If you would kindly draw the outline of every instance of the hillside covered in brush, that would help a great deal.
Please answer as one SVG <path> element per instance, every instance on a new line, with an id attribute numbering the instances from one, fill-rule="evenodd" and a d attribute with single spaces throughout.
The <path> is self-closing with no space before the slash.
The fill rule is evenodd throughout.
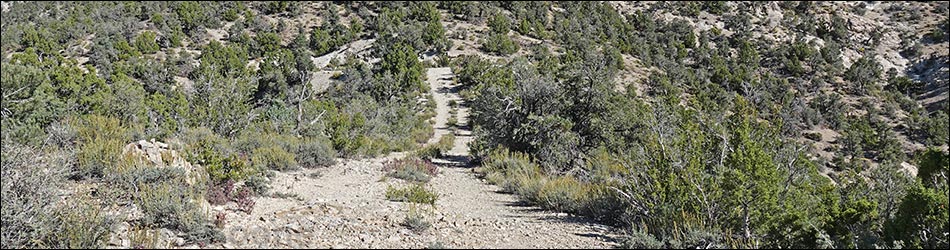
<path id="1" fill-rule="evenodd" d="M 489 229 L 461 229 L 446 216 L 436 220 L 416 214 L 416 203 L 474 216 L 512 210 L 501 205 L 480 212 L 461 202 L 484 190 L 453 190 L 446 182 L 469 172 L 528 206 L 609 227 L 620 236 L 602 245 L 634 248 L 948 248 L 948 190 L 950 126 L 950 21 L 947 2 L 502 2 L 444 1 L 430 2 L 5 2 L 0 23 L 2 150 L 2 248 L 197 247 L 294 247 L 270 242 L 238 241 L 250 225 L 278 206 L 310 207 L 325 194 L 346 197 L 345 187 L 326 187 L 310 193 L 286 193 L 294 186 L 360 183 L 386 191 L 354 200 L 383 207 L 414 203 L 403 224 L 373 217 L 365 206 L 335 204 L 355 227 L 321 238 L 353 238 L 351 247 L 425 247 L 495 247 L 474 236 L 452 242 L 449 227 L 467 236 Z M 532 236 L 536 229 L 521 224 L 518 238 Z M 413 185 L 402 189 L 388 186 L 390 177 Z M 578 247 L 567 240 L 537 247 Z M 304 234 L 298 229 L 280 229 L 288 235 Z M 460 175 L 439 176 L 461 166 Z M 309 241 L 296 247 L 324 247 Z"/>

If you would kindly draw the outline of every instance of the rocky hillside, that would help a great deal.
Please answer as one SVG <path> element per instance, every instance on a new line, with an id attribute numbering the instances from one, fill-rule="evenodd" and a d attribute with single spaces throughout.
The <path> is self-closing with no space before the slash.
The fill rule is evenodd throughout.
<path id="1" fill-rule="evenodd" d="M 645 2 L 611 2 L 623 16 L 640 12 L 649 13 L 652 18 L 669 22 L 683 21 L 696 33 L 713 31 L 732 38 L 737 32 L 747 32 L 750 38 L 770 49 L 778 49 L 784 45 L 800 42 L 823 56 L 829 39 L 840 47 L 834 54 L 841 69 L 847 69 L 867 54 L 871 54 L 877 66 L 876 72 L 861 72 L 879 75 L 880 88 L 907 88 L 898 86 L 905 76 L 913 88 L 905 92 L 916 104 L 899 104 L 922 107 L 929 113 L 948 112 L 948 67 L 947 12 L 947 3 L 873 2 L 823 2 L 807 3 L 785 2 L 763 2 L 757 3 L 725 2 L 713 4 L 684 4 Z M 911 152 L 930 144 L 908 127 L 921 126 L 917 109 L 891 110 L 886 123 L 895 131 L 904 151 Z M 860 95 L 847 90 L 848 79 L 830 76 L 818 87 L 822 92 L 840 94 L 846 110 L 853 112 L 867 112 L 861 101 L 868 101 L 878 109 L 886 109 L 886 105 L 895 105 L 891 99 Z M 822 135 L 814 142 L 817 155 L 829 160 L 835 156 L 834 145 L 840 145 L 841 130 L 819 125 L 805 130 L 803 140 L 811 133 Z M 841 33 L 840 37 L 822 35 L 828 32 Z M 642 74 L 629 69 L 633 79 Z M 815 96 L 804 95 L 803 99 L 810 100 Z M 811 70 L 816 74 L 825 73 L 818 70 Z M 933 126 L 946 125 L 937 121 Z M 945 136 L 939 133 L 933 135 L 939 138 Z M 817 81 L 812 78 L 804 81 Z"/>
<path id="2" fill-rule="evenodd" d="M 49 2 L 3 1 L 0 25 L 3 206 L 2 248 L 268 247 L 398 248 L 447 247 L 587 248 L 594 247 L 661 248 L 947 248 L 947 195 L 950 82 L 950 31 L 948 2 L 620 2 L 457 2 Z"/>

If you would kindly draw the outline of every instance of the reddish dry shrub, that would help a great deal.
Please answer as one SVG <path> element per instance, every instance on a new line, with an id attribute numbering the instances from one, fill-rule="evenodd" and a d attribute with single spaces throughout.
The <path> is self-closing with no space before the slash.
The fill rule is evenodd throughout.
<path id="1" fill-rule="evenodd" d="M 223 228 L 225 224 L 226 220 L 226 213 L 222 212 L 219 211 L 216 215 L 214 223 L 219 228 Z"/>
<path id="2" fill-rule="evenodd" d="M 438 170 L 434 164 L 427 160 L 415 158 L 410 158 L 406 159 L 401 159 L 387 162 L 382 170 L 388 172 L 386 176 L 410 181 L 421 182 L 428 182 L 431 178 L 431 177 L 436 175 Z"/>
<path id="3" fill-rule="evenodd" d="M 237 194 L 233 199 L 237 204 L 239 210 L 244 212 L 250 214 L 253 209 L 255 202 L 252 198 L 253 191 L 248 188 L 244 187 Z"/>
<path id="4" fill-rule="evenodd" d="M 212 185 L 210 187 L 206 197 L 211 204 L 216 205 L 221 205 L 226 204 L 230 201 L 236 202 L 239 210 L 250 214 L 255 204 L 253 199 L 254 191 L 246 186 L 239 189 L 235 193 L 234 180 L 227 180 L 227 181 Z M 223 217 L 219 212 L 218 216 Z"/>
<path id="5" fill-rule="evenodd" d="M 429 160 L 417 158 L 407 158 L 388 161 L 384 165 L 383 171 L 389 172 L 392 171 L 398 171 L 407 169 L 418 170 L 423 172 L 431 176 L 437 175 L 438 170 L 436 165 Z"/>
<path id="6" fill-rule="evenodd" d="M 234 180 L 227 180 L 227 181 L 215 184 L 211 184 L 208 191 L 206 198 L 210 204 L 215 205 L 222 205 L 226 203 L 231 200 L 232 192 L 234 184 Z"/>

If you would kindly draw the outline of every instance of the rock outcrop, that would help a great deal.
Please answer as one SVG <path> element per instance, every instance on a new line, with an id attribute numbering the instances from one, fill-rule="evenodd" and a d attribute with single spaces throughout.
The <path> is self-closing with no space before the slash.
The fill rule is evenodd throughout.
<path id="1" fill-rule="evenodd" d="M 164 228 L 151 229 L 134 227 L 134 222 L 144 218 L 143 212 L 133 201 L 127 205 L 110 209 L 114 211 L 117 221 L 113 226 L 108 244 L 109 248 L 133 248 L 137 247 L 154 248 L 187 247 L 182 233 Z M 185 181 L 188 186 L 205 185 L 206 173 L 202 167 L 190 163 L 178 152 L 170 148 L 168 144 L 153 140 L 141 140 L 125 145 L 122 153 L 140 157 L 145 168 L 179 168 L 184 171 Z M 212 208 L 208 201 L 204 198 L 193 201 L 198 205 L 199 209 L 209 215 L 210 220 Z M 139 246 L 133 245 L 133 239 L 149 242 L 150 246 Z"/>
<path id="2" fill-rule="evenodd" d="M 150 163 L 149 167 L 169 167 L 180 168 L 184 170 L 187 177 L 186 180 L 189 185 L 195 185 L 200 179 L 205 177 L 206 173 L 203 168 L 193 165 L 189 162 L 179 153 L 175 150 L 170 149 L 168 144 L 156 141 L 153 138 L 151 141 L 141 140 L 129 144 L 124 147 L 123 153 L 130 153 L 141 156 Z"/>

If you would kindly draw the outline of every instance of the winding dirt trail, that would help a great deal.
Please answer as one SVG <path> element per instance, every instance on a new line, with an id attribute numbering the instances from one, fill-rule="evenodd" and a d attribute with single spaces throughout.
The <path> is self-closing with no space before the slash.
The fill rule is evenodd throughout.
<path id="1" fill-rule="evenodd" d="M 388 186 L 400 187 L 406 185 L 401 179 L 385 178 L 381 169 L 386 161 L 407 156 L 406 152 L 392 153 L 383 157 L 368 159 L 339 159 L 339 164 L 323 169 L 306 169 L 294 172 L 278 172 L 272 180 L 272 192 L 283 198 L 261 197 L 250 215 L 223 208 L 215 208 L 228 214 L 224 230 L 227 241 L 210 247 L 227 248 L 403 248 L 447 247 L 452 248 L 602 248 L 613 247 L 617 236 L 610 228 L 565 215 L 546 211 L 521 204 L 514 195 L 498 193 L 500 189 L 475 177 L 469 164 L 469 149 L 467 143 L 472 140 L 468 124 L 468 109 L 457 94 L 457 86 L 452 85 L 453 75 L 450 68 L 429 68 L 426 73 L 437 107 L 434 136 L 427 143 L 434 143 L 449 132 L 456 135 L 455 145 L 445 158 L 434 160 L 441 172 L 429 182 L 428 187 L 440 195 L 434 206 L 423 205 L 419 206 L 432 226 L 423 232 L 413 232 L 400 224 L 408 212 L 410 204 L 388 201 L 383 197 Z M 454 129 L 446 125 L 451 114 L 450 99 L 460 103 L 457 110 L 458 128 Z"/>

